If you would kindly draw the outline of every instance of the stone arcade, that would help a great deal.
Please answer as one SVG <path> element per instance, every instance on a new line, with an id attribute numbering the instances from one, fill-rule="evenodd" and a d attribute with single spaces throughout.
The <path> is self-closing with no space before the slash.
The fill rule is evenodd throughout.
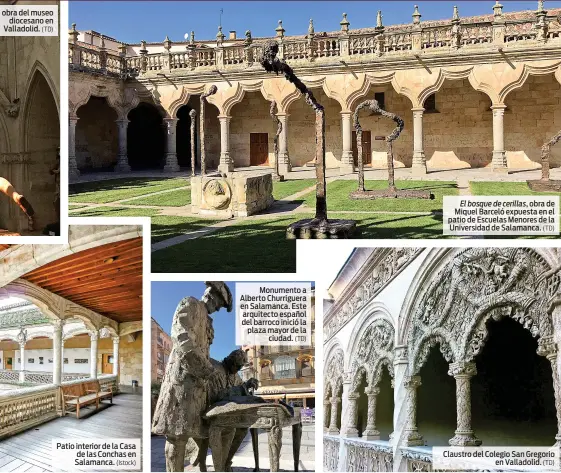
<path id="1" fill-rule="evenodd" d="M 59 222 L 59 192 L 58 171 L 60 162 L 57 149 L 60 144 L 59 128 L 60 38 L 55 36 L 27 37 L 1 36 L 0 41 L 0 177 L 10 182 L 16 190 L 27 198 L 35 211 L 31 226 L 26 215 L 4 195 L 0 193 L 0 231 L 25 234 L 40 234 L 46 226 Z M 23 5 L 30 2 L 0 0 L 0 5 L 11 4 Z M 42 4 L 59 4 L 53 0 L 45 0 Z"/>
<path id="2" fill-rule="evenodd" d="M 330 299 L 325 302 L 324 468 L 328 471 L 432 471 L 431 446 L 461 446 L 550 446 L 561 442 L 561 392 L 559 388 L 559 344 L 561 340 L 560 284 L 561 256 L 557 249 L 500 248 L 428 249 L 409 248 L 377 249 L 358 248 L 354 251 L 329 289 Z"/>
<path id="3" fill-rule="evenodd" d="M 312 21 L 305 36 L 288 36 L 281 20 L 274 31 L 279 47 L 279 58 L 287 61 L 325 109 L 327 167 L 353 172 L 356 155 L 350 117 L 359 102 L 372 97 L 405 120 L 405 129 L 394 149 L 396 166 L 412 167 L 414 174 L 424 174 L 427 170 L 487 167 L 499 172 L 540 167 L 540 146 L 561 128 L 559 106 L 561 69 L 559 9 L 545 10 L 541 1 L 535 11 L 505 13 L 501 4 L 489 5 L 490 15 L 462 18 L 450 3 L 450 20 L 421 21 L 421 12 L 415 7 L 410 24 L 385 26 L 379 14 L 376 27 L 357 30 L 350 27 L 352 19 L 343 14 L 339 31 L 315 32 Z M 69 32 L 70 102 L 70 177 L 77 177 L 80 171 L 111 169 L 190 168 L 190 110 L 200 113 L 199 97 L 215 85 L 218 91 L 207 99 L 205 143 L 196 143 L 197 165 L 200 165 L 200 150 L 205 145 L 209 169 L 223 169 L 273 165 L 275 125 L 269 118 L 269 103 L 275 100 L 282 127 L 278 142 L 279 173 L 286 177 L 292 168 L 303 166 L 314 159 L 314 113 L 294 86 L 281 77 L 264 76 L 257 61 L 268 38 L 253 38 L 249 30 L 242 39 L 233 32 L 227 37 L 220 28 L 214 40 L 196 40 L 193 32 L 189 41 L 127 44 L 93 31 L 80 31 L 73 27 Z M 389 135 L 392 124 L 372 115 L 362 120 L 366 166 L 386 167 L 386 151 L 384 143 L 373 140 L 371 134 Z M 560 149 L 552 149 L 552 165 L 560 165 Z"/>

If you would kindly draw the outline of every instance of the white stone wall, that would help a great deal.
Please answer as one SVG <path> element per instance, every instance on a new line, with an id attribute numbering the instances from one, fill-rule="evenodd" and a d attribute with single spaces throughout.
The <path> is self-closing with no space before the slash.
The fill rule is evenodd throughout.
<path id="1" fill-rule="evenodd" d="M 64 373 L 90 373 L 90 348 L 63 348 L 63 357 L 68 359 L 68 363 L 64 365 Z M 37 350 L 25 350 L 25 367 L 26 371 L 30 371 L 53 372 L 53 363 L 49 363 L 49 359 L 53 359 L 53 349 L 39 349 Z M 20 350 L 15 350 L 15 357 L 14 370 L 19 370 L 21 365 L 20 360 Z M 88 363 L 75 363 L 75 359 L 86 359 Z M 39 357 L 43 357 L 43 364 L 39 364 Z M 29 358 L 34 359 L 34 363 L 29 363 Z"/>

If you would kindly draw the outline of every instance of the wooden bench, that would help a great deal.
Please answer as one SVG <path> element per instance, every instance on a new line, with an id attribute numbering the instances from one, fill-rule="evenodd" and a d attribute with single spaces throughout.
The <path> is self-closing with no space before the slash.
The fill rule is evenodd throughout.
<path id="1" fill-rule="evenodd" d="M 99 409 L 100 400 L 109 399 L 111 404 L 113 400 L 113 393 L 110 386 L 107 387 L 108 391 L 102 391 L 98 380 L 94 381 L 87 381 L 70 385 L 61 386 L 62 393 L 65 410 L 64 412 L 65 416 L 67 407 L 71 412 L 72 408 L 76 410 L 76 417 L 78 420 L 80 413 L 80 408 L 87 405 L 96 404 L 96 409 Z"/>

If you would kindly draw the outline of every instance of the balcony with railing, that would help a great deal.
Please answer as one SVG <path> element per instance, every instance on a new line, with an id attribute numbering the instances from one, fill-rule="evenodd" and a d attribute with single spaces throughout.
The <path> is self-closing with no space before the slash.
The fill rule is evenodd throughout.
<path id="1" fill-rule="evenodd" d="M 461 18 L 456 7 L 450 20 L 421 22 L 419 10 L 415 8 L 412 23 L 385 27 L 382 23 L 382 15 L 379 11 L 376 27 L 352 31 L 345 13 L 339 31 L 315 33 L 312 21 L 306 36 L 285 36 L 281 21 L 276 29 L 276 36 L 271 38 L 253 38 L 248 30 L 245 40 L 225 41 L 220 29 L 215 42 L 195 42 L 193 32 L 189 42 L 174 43 L 168 39 L 157 45 L 149 45 L 144 40 L 140 44 L 140 49 L 121 44 L 119 52 L 107 50 L 101 36 L 101 46 L 94 46 L 78 41 L 79 33 L 74 27 L 69 33 L 69 63 L 71 70 L 92 72 L 123 77 L 133 77 L 165 72 L 202 72 L 252 69 L 261 70 L 257 62 L 265 43 L 273 38 L 279 45 L 278 56 L 294 66 L 309 66 L 317 64 L 362 62 L 382 57 L 399 59 L 471 53 L 482 53 L 515 50 L 519 48 L 561 45 L 561 26 L 559 20 L 560 9 L 544 10 L 543 2 L 539 2 L 537 11 L 503 13 L 501 4 L 493 6 L 494 14 L 465 18 Z M 159 52 L 151 52 L 152 46 L 157 48 Z"/>

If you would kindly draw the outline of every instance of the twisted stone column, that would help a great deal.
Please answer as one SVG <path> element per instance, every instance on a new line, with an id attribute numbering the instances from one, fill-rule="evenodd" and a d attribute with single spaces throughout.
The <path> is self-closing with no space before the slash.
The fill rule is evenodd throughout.
<path id="1" fill-rule="evenodd" d="M 176 128 L 178 120 L 177 118 L 165 118 L 164 121 L 166 125 L 167 129 L 167 138 L 166 159 L 166 163 L 164 167 L 164 171 L 171 172 L 176 172 L 181 171 L 177 160 L 176 147 Z"/>
<path id="2" fill-rule="evenodd" d="M 380 432 L 376 428 L 376 414 L 377 396 L 380 392 L 380 388 L 376 387 L 369 387 L 365 389 L 368 399 L 367 424 L 365 431 L 362 434 L 363 439 L 370 440 L 380 440 Z"/>
<path id="3" fill-rule="evenodd" d="M 69 117 L 69 146 L 68 150 L 69 158 L 69 179 L 76 178 L 80 176 L 80 172 L 78 169 L 76 158 L 76 152 L 75 131 L 78 119 L 78 117 Z"/>
<path id="4" fill-rule="evenodd" d="M 191 162 L 191 176 L 193 177 L 195 176 L 196 158 L 196 154 L 195 150 L 196 148 L 195 143 L 196 137 L 195 132 L 196 122 L 195 120 L 196 116 L 196 112 L 193 108 L 189 113 L 190 119 L 190 140 Z"/>
<path id="5" fill-rule="evenodd" d="M 423 128 L 423 113 L 425 109 L 422 106 L 421 108 L 412 108 L 413 116 L 413 131 L 414 145 L 412 161 L 412 171 L 413 175 L 423 175 L 427 173 L 426 163 L 426 159 L 424 151 Z"/>
<path id="6" fill-rule="evenodd" d="M 115 172 L 130 172 L 131 168 L 128 162 L 127 149 L 127 137 L 129 120 L 125 118 L 126 119 L 120 119 L 116 121 L 118 128 L 118 150 L 117 163 L 114 169 Z"/>
<path id="7" fill-rule="evenodd" d="M 448 441 L 451 446 L 478 446 L 483 442 L 475 436 L 471 426 L 471 396 L 470 381 L 471 377 L 477 374 L 476 365 L 472 362 L 451 362 L 448 374 L 454 377 L 456 381 L 457 428 L 455 432 L 455 436 Z"/>
<path id="8" fill-rule="evenodd" d="M 324 432 L 327 432 L 330 426 L 331 401 L 328 399 L 324 399 Z"/>
<path id="9" fill-rule="evenodd" d="M 508 171 L 507 163 L 504 145 L 504 113 L 507 105 L 494 105 L 491 107 L 493 115 L 493 148 L 492 167 L 493 171 L 507 173 Z"/>
<path id="10" fill-rule="evenodd" d="M 331 398 L 331 410 L 330 423 L 328 433 L 335 435 L 339 434 L 339 430 L 337 427 L 337 422 L 338 406 L 341 401 L 341 398 L 335 396 Z"/>
<path id="11" fill-rule="evenodd" d="M 97 357 L 98 339 L 99 335 L 97 331 L 90 334 L 91 345 L 90 354 L 90 377 L 96 379 L 97 379 Z"/>
<path id="12" fill-rule="evenodd" d="M 350 392 L 347 397 L 348 401 L 348 409 L 347 413 L 348 417 L 348 424 L 343 435 L 345 437 L 359 437 L 359 432 L 357 428 L 358 418 L 358 405 L 359 393 L 355 392 Z"/>
<path id="13" fill-rule="evenodd" d="M 288 134 L 287 127 L 289 114 L 283 113 L 277 115 L 282 127 L 279 137 L 278 143 L 279 149 L 279 153 L 278 157 L 279 163 L 279 174 L 284 175 L 291 171 L 291 166 L 288 149 Z"/>
<path id="14" fill-rule="evenodd" d="M 419 386 L 421 386 L 421 380 L 420 376 L 409 376 L 404 381 L 404 386 L 407 392 L 406 403 L 406 426 L 404 430 L 404 438 L 406 446 L 424 446 L 423 437 L 419 434 L 416 422 L 416 418 L 417 400 L 416 391 Z"/>

